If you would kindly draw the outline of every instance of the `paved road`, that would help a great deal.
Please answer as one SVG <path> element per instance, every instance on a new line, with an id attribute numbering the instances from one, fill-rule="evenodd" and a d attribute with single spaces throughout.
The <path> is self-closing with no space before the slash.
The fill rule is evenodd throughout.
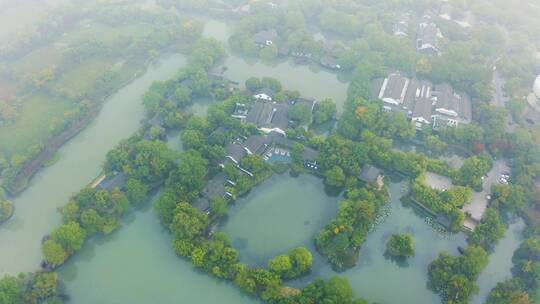
<path id="1" fill-rule="evenodd" d="M 487 207 L 488 200 L 485 197 L 491 193 L 491 185 L 498 183 L 501 173 L 509 172 L 509 168 L 507 164 L 506 160 L 498 160 L 494 161 L 492 170 L 488 173 L 488 177 L 484 179 L 483 190 L 480 192 L 474 192 L 472 197 L 471 204 L 465 206 L 463 211 L 468 212 L 475 221 L 480 221 Z"/>
<path id="2" fill-rule="evenodd" d="M 509 97 L 505 96 L 504 88 L 505 84 L 505 79 L 501 76 L 496 67 L 494 67 L 492 84 L 493 90 L 493 94 L 491 104 L 497 107 L 505 107 L 505 104 L 509 101 Z M 508 113 L 505 124 L 505 128 L 507 132 L 512 132 L 516 126 L 510 113 Z"/>
<path id="3" fill-rule="evenodd" d="M 505 81 L 501 76 L 498 71 L 498 70 L 495 69 L 493 73 L 493 78 L 492 82 L 493 90 L 493 96 L 491 102 L 492 105 L 499 107 L 504 107 L 506 102 L 510 99 L 509 98 L 505 96 L 504 89 Z"/>

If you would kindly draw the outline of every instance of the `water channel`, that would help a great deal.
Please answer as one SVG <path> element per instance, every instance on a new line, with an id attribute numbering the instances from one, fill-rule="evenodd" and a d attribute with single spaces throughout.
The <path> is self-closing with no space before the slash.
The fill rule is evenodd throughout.
<path id="1" fill-rule="evenodd" d="M 194 270 L 190 262 L 177 257 L 172 249 L 172 238 L 162 227 L 149 201 L 145 210 L 134 212 L 124 219 L 124 226 L 118 231 L 109 236 L 93 239 L 59 271 L 66 286 L 72 303 L 83 304 L 93 304 L 97 303 L 112 304 L 128 303 L 135 304 L 160 303 L 195 303 L 254 304 L 259 302 L 242 294 L 238 288 L 212 278 L 206 274 Z"/>
<path id="2" fill-rule="evenodd" d="M 110 236 L 93 239 L 59 271 L 74 303 L 239 303 L 258 303 L 228 284 L 222 283 L 194 270 L 189 263 L 175 257 L 170 244 L 171 238 L 161 227 L 149 203 L 147 209 L 128 215 L 122 229 Z M 108 100 L 99 116 L 94 122 L 59 151 L 60 161 L 41 171 L 32 181 L 28 189 L 15 200 L 16 210 L 14 217 L 0 228 L 0 274 L 36 270 L 41 258 L 40 241 L 43 235 L 59 224 L 60 218 L 56 209 L 66 204 L 70 195 L 86 185 L 98 174 L 106 153 L 122 139 L 129 137 L 139 126 L 143 116 L 141 97 L 153 81 L 169 79 L 186 62 L 183 56 L 175 55 L 163 59 L 140 78 L 119 91 Z M 222 229 L 231 236 L 235 246 L 240 250 L 240 260 L 251 265 L 264 265 L 269 258 L 298 246 L 305 246 L 314 252 L 315 267 L 310 277 L 292 283 L 300 286 L 315 276 L 326 278 L 337 275 L 313 249 L 313 237 L 336 214 L 339 198 L 326 195 L 319 179 L 309 175 L 293 178 L 286 175 L 276 175 L 232 206 L 230 217 Z M 359 262 L 357 266 L 341 274 L 349 279 L 356 294 L 369 300 L 387 303 L 438 303 L 438 297 L 426 287 L 428 263 L 444 250 L 457 254 L 457 246 L 465 246 L 465 235 L 442 235 L 410 208 L 402 206 L 399 200 L 403 185 L 395 182 L 390 187 L 392 195 L 390 214 L 368 237 L 362 248 Z M 241 83 L 251 76 L 271 76 L 280 79 L 286 88 L 299 90 L 303 95 L 316 98 L 331 97 L 339 103 L 345 100 L 347 85 L 339 81 L 335 74 L 285 62 L 272 66 L 259 63 L 249 63 L 237 57 L 229 56 L 225 63 L 228 68 L 225 75 Z M 508 277 L 511 264 L 511 254 L 519 244 L 524 223 L 519 222 L 511 225 L 504 238 L 490 257 L 490 264 L 479 280 L 481 291 L 474 303 L 479 303 L 496 283 Z M 417 255 L 405 265 L 399 265 L 383 257 L 385 242 L 389 235 L 398 232 L 410 232 L 416 241 Z M 204 32 L 209 36 L 216 30 L 216 36 L 228 34 L 229 30 L 217 21 L 211 21 Z M 179 134 L 170 136 L 170 147 L 181 148 Z M 195 113 L 202 115 L 205 108 L 196 108 Z"/>
<path id="3" fill-rule="evenodd" d="M 98 117 L 88 127 L 62 147 L 59 151 L 59 161 L 47 168 L 42 169 L 31 181 L 27 190 L 13 200 L 16 209 L 12 218 L 0 228 L 0 275 L 32 271 L 38 268 L 41 257 L 41 247 L 40 243 L 43 236 L 60 223 L 60 216 L 56 209 L 67 204 L 70 196 L 78 191 L 93 180 L 99 173 L 106 154 L 110 150 L 121 140 L 129 137 L 139 128 L 141 120 L 144 116 L 144 109 L 142 103 L 142 96 L 154 81 L 165 80 L 174 76 L 178 69 L 185 64 L 185 58 L 181 55 L 166 56 L 156 64 L 151 66 L 146 73 L 129 84 L 110 97 L 106 102 Z"/>
<path id="4" fill-rule="evenodd" d="M 249 77 L 272 77 L 278 79 L 282 84 L 285 89 L 299 91 L 302 96 L 319 100 L 326 98 L 332 98 L 336 103 L 339 112 L 342 112 L 347 94 L 348 83 L 340 80 L 335 73 L 328 72 L 317 65 L 306 66 L 294 64 L 291 60 L 275 62 L 271 64 L 263 63 L 257 60 L 246 60 L 230 53 L 223 65 L 226 67 L 225 76 L 231 80 L 239 82 L 242 86 Z M 210 37 L 226 43 L 232 32 L 232 28 L 226 23 L 211 19 L 207 21 L 203 34 L 207 37 Z"/>

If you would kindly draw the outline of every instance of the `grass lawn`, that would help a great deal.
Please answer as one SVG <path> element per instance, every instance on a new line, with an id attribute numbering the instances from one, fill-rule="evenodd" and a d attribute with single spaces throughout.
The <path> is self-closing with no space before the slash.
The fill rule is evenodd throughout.
<path id="1" fill-rule="evenodd" d="M 77 97 L 89 91 L 94 86 L 96 81 L 110 69 L 114 65 L 114 61 L 110 59 L 98 57 L 94 57 L 78 65 L 73 69 L 66 72 L 59 76 L 59 78 L 49 85 L 58 89 L 65 90 L 70 96 Z"/>
<path id="2" fill-rule="evenodd" d="M 6 101 L 10 99 L 19 89 L 19 85 L 13 81 L 9 79 L 6 79 L 2 77 L 0 77 L 0 101 Z"/>
<path id="3" fill-rule="evenodd" d="M 23 57 L 13 64 L 13 71 L 18 75 L 26 79 L 27 79 L 39 73 L 44 69 L 51 66 L 60 66 L 62 59 L 62 51 L 54 46 L 50 45 L 48 46 L 42 47 L 35 50 L 27 55 Z"/>
<path id="4" fill-rule="evenodd" d="M 51 120 L 56 117 L 61 117 L 72 105 L 69 101 L 50 97 L 43 94 L 38 94 L 29 96 L 23 100 L 20 114 L 17 118 L 15 123 L 0 128 L 0 152 L 4 153 L 8 157 L 14 154 L 26 152 L 31 146 L 40 142 L 50 136 L 49 127 Z"/>
<path id="5" fill-rule="evenodd" d="M 112 45 L 116 43 L 121 36 L 130 37 L 136 39 L 148 36 L 151 32 L 152 26 L 148 24 L 140 23 L 121 25 L 114 27 L 100 23 L 94 22 L 84 22 L 80 24 L 73 30 L 65 34 L 58 42 L 70 44 L 77 43 L 84 41 L 93 40 L 104 43 L 106 45 Z"/>

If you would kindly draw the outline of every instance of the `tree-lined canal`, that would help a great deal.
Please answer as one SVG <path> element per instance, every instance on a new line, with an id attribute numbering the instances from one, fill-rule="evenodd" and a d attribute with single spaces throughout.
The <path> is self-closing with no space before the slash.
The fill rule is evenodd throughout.
<path id="1" fill-rule="evenodd" d="M 127 215 L 123 228 L 109 236 L 94 238 L 59 271 L 74 303 L 239 303 L 259 303 L 228 284 L 222 283 L 194 270 L 190 263 L 176 257 L 172 249 L 170 236 L 161 226 L 149 202 L 146 209 Z M 91 125 L 62 148 L 58 162 L 42 171 L 34 178 L 26 191 L 14 200 L 16 210 L 13 218 L 0 228 L 0 274 L 32 271 L 37 268 L 41 257 L 40 241 L 42 236 L 60 223 L 60 217 L 56 209 L 66 204 L 71 196 L 98 175 L 107 151 L 137 130 L 144 115 L 142 97 L 152 82 L 171 78 L 185 63 L 185 58 L 179 54 L 162 59 L 143 75 L 111 97 L 106 103 L 99 116 Z M 293 178 L 286 174 L 274 176 L 232 206 L 230 216 L 222 227 L 239 250 L 241 261 L 253 265 L 264 265 L 269 258 L 299 246 L 308 247 L 314 254 L 314 268 L 310 276 L 291 284 L 301 285 L 316 276 L 327 278 L 337 275 L 315 251 L 312 241 L 319 230 L 335 216 L 340 198 L 326 195 L 321 179 L 308 175 Z M 442 250 L 458 255 L 457 246 L 466 246 L 465 234 L 448 235 L 438 232 L 424 217 L 408 207 L 404 207 L 399 200 L 403 192 L 403 183 L 390 183 L 391 201 L 386 219 L 369 234 L 362 248 L 358 265 L 340 275 L 347 277 L 356 294 L 372 302 L 391 303 L 440 303 L 439 299 L 427 286 L 427 266 Z M 242 83 L 250 77 L 274 77 L 281 81 L 286 89 L 299 90 L 302 95 L 319 99 L 332 97 L 341 109 L 346 99 L 347 85 L 330 72 L 284 62 L 268 65 L 258 62 L 251 63 L 232 55 L 225 60 L 225 76 Z M 523 222 L 511 224 L 506 234 L 490 257 L 490 264 L 479 278 L 480 294 L 473 303 L 481 303 L 491 288 L 510 275 L 512 253 L 520 245 Z M 399 264 L 384 257 L 385 243 L 391 234 L 409 232 L 415 240 L 417 254 L 405 264 Z M 225 42 L 231 32 L 225 23 L 210 20 L 204 34 Z M 169 147 L 181 149 L 179 133 L 169 137 Z M 206 108 L 204 103 L 192 109 L 198 115 L 204 115 Z"/>
<path id="2" fill-rule="evenodd" d="M 177 257 L 172 249 L 172 238 L 162 226 L 151 206 L 151 202 L 148 202 L 147 209 L 130 214 L 124 220 L 125 224 L 120 230 L 109 236 L 93 239 L 59 271 L 73 303 L 82 304 L 107 303 L 128 303 L 135 304 L 158 303 L 195 303 L 254 304 L 260 302 L 245 295 L 231 284 L 221 282 L 201 272 L 195 271 L 190 262 Z"/>
<path id="3" fill-rule="evenodd" d="M 258 60 L 246 60 L 235 55 L 229 52 L 229 56 L 226 59 L 223 65 L 226 69 L 224 75 L 231 80 L 239 82 L 242 87 L 246 80 L 252 77 L 272 77 L 278 79 L 283 85 L 285 89 L 298 91 L 301 95 L 305 97 L 318 99 L 331 98 L 336 102 L 338 112 L 342 112 L 347 95 L 348 83 L 340 80 L 336 74 L 323 69 L 317 65 L 312 66 L 298 65 L 294 64 L 290 60 L 277 62 L 270 64 L 263 63 Z M 206 22 L 204 32 L 204 36 L 213 38 L 226 43 L 232 31 L 231 27 L 227 23 L 211 19 Z"/>
<path id="4" fill-rule="evenodd" d="M 178 54 L 164 57 L 156 64 L 149 67 L 146 73 L 118 91 L 107 99 L 100 113 L 93 123 L 62 147 L 59 151 L 59 160 L 51 166 L 40 171 L 32 180 L 27 190 L 13 200 L 15 212 L 11 220 L 0 227 L 0 275 L 32 271 L 39 267 L 39 263 L 41 259 L 41 238 L 60 223 L 60 216 L 56 209 L 67 204 L 70 196 L 78 191 L 92 181 L 99 173 L 106 154 L 110 150 L 120 141 L 132 135 L 140 127 L 140 122 L 144 117 L 144 110 L 142 102 L 142 96 L 154 81 L 165 80 L 175 75 L 178 69 L 185 65 L 185 56 Z"/>

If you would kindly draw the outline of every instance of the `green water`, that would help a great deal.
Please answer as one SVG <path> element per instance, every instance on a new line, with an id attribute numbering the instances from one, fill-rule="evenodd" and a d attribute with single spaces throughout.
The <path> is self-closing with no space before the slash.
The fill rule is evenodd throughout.
<path id="1" fill-rule="evenodd" d="M 362 296 L 371 302 L 392 303 L 412 303 L 419 304 L 438 303 L 438 297 L 426 287 L 427 279 L 427 266 L 441 251 L 445 250 L 457 255 L 457 247 L 466 245 L 465 236 L 461 234 L 453 235 L 439 234 L 418 215 L 412 209 L 404 207 L 399 200 L 401 194 L 402 184 L 392 184 L 390 188 L 392 196 L 391 213 L 367 238 L 362 248 L 358 265 L 343 273 L 336 273 L 329 266 L 313 249 L 313 239 L 321 227 L 335 216 L 338 198 L 329 197 L 325 194 L 320 180 L 311 176 L 303 176 L 296 178 L 277 176 L 243 199 L 233 208 L 231 217 L 225 225 L 224 230 L 239 247 L 241 260 L 255 265 L 265 263 L 269 257 L 282 253 L 297 246 L 307 246 L 314 254 L 314 268 L 311 275 L 291 284 L 301 286 L 318 276 L 325 278 L 340 275 L 348 278 L 357 296 Z M 383 256 L 386 240 L 391 234 L 404 232 L 412 234 L 416 242 L 417 255 L 408 261 L 408 265 L 399 265 Z M 271 219 L 279 219 L 278 223 Z"/>
<path id="2" fill-rule="evenodd" d="M 151 66 L 145 74 L 120 90 L 108 99 L 99 115 L 92 124 L 62 147 L 59 152 L 59 160 L 52 165 L 40 171 L 32 180 L 27 190 L 13 200 L 16 209 L 12 219 L 0 227 L 0 275 L 7 273 L 12 274 L 36 270 L 41 259 L 41 248 L 40 243 L 43 236 L 60 223 L 60 217 L 56 209 L 66 204 L 70 196 L 92 181 L 99 173 L 106 154 L 110 150 L 121 140 L 130 136 L 139 128 L 141 119 L 145 116 L 141 97 L 154 81 L 170 79 L 185 62 L 185 58 L 181 55 L 166 56 L 155 65 Z"/>
<path id="3" fill-rule="evenodd" d="M 287 173 L 282 175 L 275 175 L 261 185 L 255 188 L 245 197 L 238 200 L 230 211 L 230 217 L 223 226 L 223 231 L 230 236 L 233 244 L 240 252 L 240 260 L 251 265 L 266 265 L 267 260 L 276 255 L 284 253 L 299 246 L 312 247 L 312 241 L 320 229 L 336 215 L 339 197 L 330 197 L 325 194 L 322 180 L 311 175 L 302 175 L 297 178 L 289 177 Z"/>
<path id="4" fill-rule="evenodd" d="M 152 208 L 136 212 L 128 216 L 123 227 L 110 236 L 97 238 L 91 241 L 59 271 L 73 304 L 103 304 L 192 303 L 209 304 L 213 303 L 232 304 L 255 304 L 257 301 L 244 295 L 234 286 L 214 279 L 193 269 L 190 263 L 177 257 L 172 250 L 171 237 L 163 229 Z"/>
<path id="5" fill-rule="evenodd" d="M 489 264 L 479 277 L 478 284 L 480 287 L 480 293 L 472 299 L 471 304 L 483 304 L 492 288 L 493 288 L 499 283 L 511 277 L 511 269 L 513 265 L 512 260 L 513 253 L 519 246 L 522 240 L 522 233 L 525 227 L 525 222 L 521 219 L 510 224 L 503 239 L 497 244 L 489 258 Z"/>
<path id="6" fill-rule="evenodd" d="M 175 257 L 170 244 L 170 236 L 162 229 L 151 207 L 127 216 L 122 228 L 110 236 L 93 239 L 59 271 L 73 303 L 203 303 L 258 303 L 239 292 L 236 288 L 193 270 L 189 263 Z M 111 97 L 94 123 L 59 150 L 59 161 L 39 173 L 32 181 L 27 191 L 15 199 L 16 211 L 12 219 L 0 228 L 0 274 L 36 270 L 41 259 L 40 242 L 43 235 L 59 224 L 60 218 L 55 209 L 66 204 L 70 195 L 86 185 L 98 174 L 106 153 L 122 139 L 129 137 L 139 126 L 144 115 L 140 98 L 153 81 L 169 79 L 186 62 L 182 56 L 175 55 L 150 68 L 146 74 Z M 337 275 L 313 249 L 313 239 L 318 231 L 335 216 L 339 198 L 326 195 L 321 179 L 308 175 L 292 178 L 286 175 L 276 175 L 241 199 L 232 207 L 230 217 L 224 224 L 224 228 L 240 251 L 240 260 L 251 265 L 264 265 L 269 258 L 298 246 L 307 246 L 314 254 L 314 270 L 310 277 L 292 283 L 300 286 L 317 275 L 326 278 Z M 443 249 L 457 255 L 457 246 L 465 246 L 465 235 L 444 236 L 437 233 L 409 208 L 403 207 L 399 201 L 402 184 L 391 184 L 391 214 L 366 240 L 357 266 L 341 274 L 349 279 L 356 293 L 372 302 L 393 303 L 439 303 L 438 297 L 426 287 L 427 277 L 427 266 Z M 331 97 L 342 106 L 346 95 L 347 85 L 339 81 L 335 74 L 285 62 L 269 65 L 258 62 L 250 63 L 231 55 L 224 64 L 229 68 L 225 75 L 241 83 L 251 76 L 271 76 L 280 79 L 286 88 L 299 90 L 305 96 L 319 98 Z M 505 279 L 510 274 L 511 254 L 519 244 L 522 224 L 513 224 L 491 257 L 490 264 L 478 281 L 482 291 L 473 303 L 479 303 L 496 283 Z M 406 265 L 399 265 L 383 257 L 384 245 L 389 234 L 409 231 L 416 240 L 417 255 Z M 204 33 L 224 41 L 231 30 L 223 23 L 210 21 Z M 169 147 L 181 150 L 180 134 L 169 135 Z M 203 103 L 192 108 L 195 115 L 204 115 L 206 107 Z"/>
<path id="7" fill-rule="evenodd" d="M 339 80 L 335 74 L 320 68 L 316 65 L 310 66 L 297 65 L 289 61 L 270 64 L 266 64 L 259 61 L 248 61 L 230 53 L 223 64 L 227 69 L 224 74 L 231 80 L 239 82 L 242 86 L 249 77 L 272 77 L 278 79 L 286 89 L 299 91 L 302 96 L 316 99 L 331 98 L 337 103 L 338 112 L 342 112 L 346 97 L 348 84 Z M 223 42 L 227 41 L 232 32 L 230 26 L 223 22 L 211 19 L 206 22 L 205 28 L 203 34 L 207 37 L 211 37 Z"/>

